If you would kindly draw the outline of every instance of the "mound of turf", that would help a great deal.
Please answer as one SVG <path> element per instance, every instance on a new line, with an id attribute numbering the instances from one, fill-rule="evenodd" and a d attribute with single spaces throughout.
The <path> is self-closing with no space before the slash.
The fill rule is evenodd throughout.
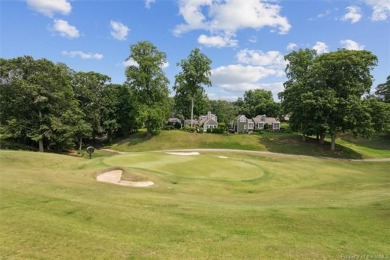
<path id="1" fill-rule="evenodd" d="M 197 156 L 180 156 L 149 152 L 88 159 L 59 155 L 28 152 L 0 151 L 0 196 L 0 254 L 2 258 L 31 259 L 143 259 L 147 258 L 168 259 L 226 259 L 336 259 L 345 256 L 380 256 L 388 254 L 390 204 L 389 173 L 390 162 L 363 162 L 281 155 L 254 155 L 243 153 L 202 153 Z M 142 189 L 96 182 L 98 172 L 119 167 L 138 179 L 148 179 L 155 183 L 154 187 Z M 207 164 L 213 165 L 208 172 Z"/>

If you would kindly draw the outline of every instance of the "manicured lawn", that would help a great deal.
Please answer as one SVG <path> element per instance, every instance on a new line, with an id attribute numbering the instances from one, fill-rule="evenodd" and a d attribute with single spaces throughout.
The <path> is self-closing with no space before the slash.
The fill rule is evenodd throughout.
<path id="1" fill-rule="evenodd" d="M 357 138 L 350 135 L 341 135 L 339 140 L 339 144 L 352 149 L 359 153 L 364 155 L 364 157 L 369 158 L 375 157 L 384 158 L 390 158 L 390 134 L 382 134 L 380 135 L 376 135 L 368 139 L 363 138 L 359 137 Z"/>
<path id="2" fill-rule="evenodd" d="M 141 131 L 132 135 L 128 138 L 121 140 L 117 143 L 110 147 L 119 151 L 150 151 L 157 150 L 178 149 L 201 148 L 218 148 L 235 149 L 258 150 L 265 150 L 264 145 L 259 142 L 259 135 L 253 134 L 254 135 L 218 134 L 192 133 L 176 130 L 169 131 L 162 131 L 159 135 L 154 136 L 150 139 L 146 139 L 146 135 L 145 131 Z"/>
<path id="3" fill-rule="evenodd" d="M 305 142 L 299 134 L 291 133 L 272 133 L 266 132 L 262 134 L 222 134 L 191 133 L 175 130 L 173 131 L 162 131 L 160 135 L 154 136 L 148 140 L 144 131 L 136 133 L 125 139 L 120 140 L 116 143 L 108 147 L 115 150 L 131 152 L 176 149 L 207 148 L 235 149 L 261 151 L 268 151 L 278 153 L 305 155 L 320 157 L 345 158 L 351 159 L 374 158 L 390 158 L 390 138 L 387 136 L 375 136 L 369 140 L 365 139 L 355 139 L 345 135 L 341 138 L 337 139 L 335 152 L 330 151 L 330 144 L 328 141 L 324 144 L 318 144 L 316 140 L 310 139 Z"/>
<path id="4" fill-rule="evenodd" d="M 286 155 L 263 155 L 259 156 L 236 153 L 202 153 L 196 156 L 184 156 L 167 154 L 160 152 L 141 152 L 110 156 L 102 154 L 92 160 L 61 155 L 13 151 L 0 151 L 0 256 L 5 259 L 146 259 L 315 259 L 338 259 L 342 256 L 371 256 L 388 255 L 390 235 L 388 224 L 390 213 L 390 162 L 359 162 Z M 97 173 L 115 167 L 124 169 L 126 178 L 134 177 L 154 181 L 156 186 L 148 188 L 134 188 L 96 182 L 95 177 Z"/>

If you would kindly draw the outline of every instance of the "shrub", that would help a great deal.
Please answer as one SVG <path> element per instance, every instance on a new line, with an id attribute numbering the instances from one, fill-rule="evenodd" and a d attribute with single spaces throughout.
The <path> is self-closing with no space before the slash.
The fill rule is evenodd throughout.
<path id="1" fill-rule="evenodd" d="M 222 128 L 218 127 L 219 128 L 214 128 L 212 129 L 212 133 L 221 134 L 223 134 L 225 130 L 226 129 Z"/>
<path id="2" fill-rule="evenodd" d="M 176 128 L 172 125 L 167 125 L 162 128 L 164 130 L 173 130 Z"/>
<path id="3" fill-rule="evenodd" d="M 196 130 L 196 128 L 195 127 L 185 126 L 183 129 L 183 131 L 191 132 L 195 132 Z"/>

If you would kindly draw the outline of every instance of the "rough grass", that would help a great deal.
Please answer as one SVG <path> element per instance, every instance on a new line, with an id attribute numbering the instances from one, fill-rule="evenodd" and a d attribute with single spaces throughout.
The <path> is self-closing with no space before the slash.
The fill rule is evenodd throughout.
<path id="1" fill-rule="evenodd" d="M 318 157 L 325 157 L 355 159 L 370 158 L 390 158 L 390 136 L 375 136 L 370 139 L 355 139 L 345 134 L 341 138 L 337 139 L 335 151 L 330 151 L 330 141 L 320 144 L 313 138 L 303 142 L 300 135 L 292 133 L 270 133 L 266 132 L 263 134 L 203 134 L 191 133 L 175 130 L 172 131 L 162 131 L 160 135 L 147 139 L 144 131 L 136 133 L 125 139 L 120 140 L 109 147 L 119 151 L 135 152 L 142 151 L 177 149 L 204 148 L 239 149 L 244 150 L 267 151 L 279 153 L 306 155 Z"/>
<path id="2" fill-rule="evenodd" d="M 390 235 L 388 224 L 390 215 L 389 162 L 358 162 L 297 156 L 273 155 L 258 156 L 235 153 L 205 153 L 192 157 L 168 155 L 161 153 L 133 153 L 126 155 L 104 156 L 88 159 L 60 155 L 13 151 L 0 151 L 0 196 L 0 256 L 5 259 L 150 259 L 336 259 L 345 256 L 388 256 Z M 155 181 L 156 185 L 151 188 L 140 189 L 95 182 L 95 175 L 100 171 L 118 166 L 136 177 Z M 220 163 L 222 171 L 216 175 L 209 171 Z M 225 156 L 230 158 L 222 159 L 217 156 Z"/>
<path id="3" fill-rule="evenodd" d="M 265 150 L 264 145 L 259 142 L 259 135 L 247 135 L 243 138 L 244 135 L 226 134 L 216 134 L 192 133 L 176 130 L 172 130 L 168 131 L 162 131 L 160 134 L 149 139 L 146 138 L 146 132 L 143 131 L 133 134 L 128 138 L 119 141 L 110 147 L 119 151 L 150 151 L 157 150 L 178 149 L 201 148 L 218 148 L 235 149 L 258 150 Z"/>

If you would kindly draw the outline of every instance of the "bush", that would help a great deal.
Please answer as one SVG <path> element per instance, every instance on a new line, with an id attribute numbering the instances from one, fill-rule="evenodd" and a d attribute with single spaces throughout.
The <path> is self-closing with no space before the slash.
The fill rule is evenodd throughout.
<path id="1" fill-rule="evenodd" d="M 173 130 L 176 128 L 172 125 L 167 125 L 162 128 L 164 130 Z"/>
<path id="2" fill-rule="evenodd" d="M 224 128 L 217 127 L 219 128 L 212 128 L 212 133 L 221 134 L 222 134 L 226 131 L 225 130 Z"/>
<path id="3" fill-rule="evenodd" d="M 191 132 L 191 133 L 196 131 L 196 128 L 195 127 L 185 126 L 183 129 L 183 131 Z"/>
<path id="4" fill-rule="evenodd" d="M 214 129 L 208 128 L 207 129 L 207 133 L 212 133 L 212 130 Z"/>

